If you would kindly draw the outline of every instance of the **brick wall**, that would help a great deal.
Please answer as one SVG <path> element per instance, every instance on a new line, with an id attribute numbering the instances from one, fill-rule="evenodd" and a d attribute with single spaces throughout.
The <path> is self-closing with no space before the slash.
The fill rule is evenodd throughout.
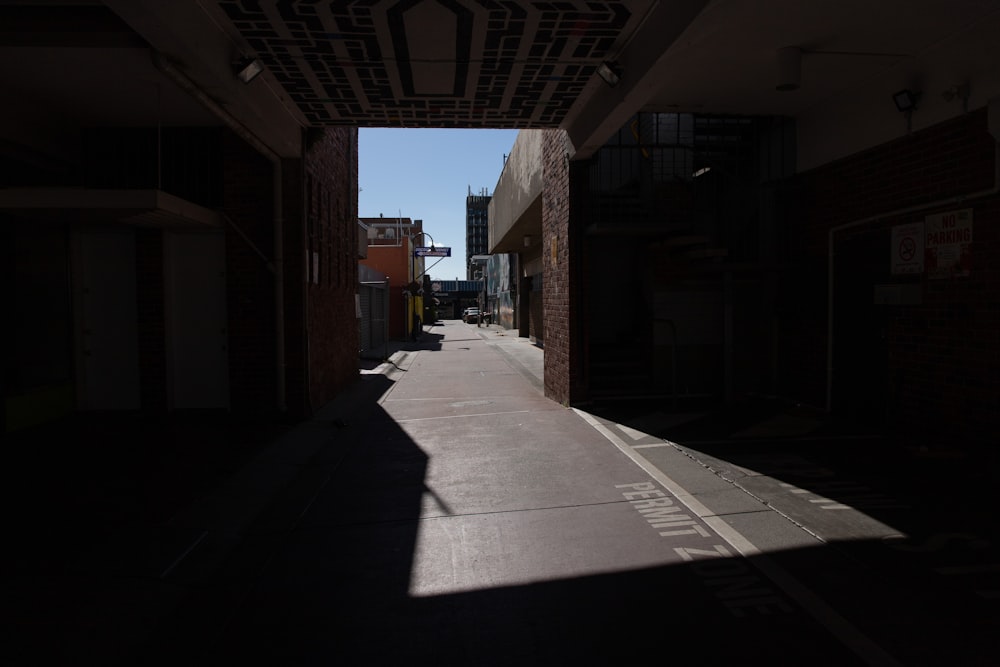
<path id="1" fill-rule="evenodd" d="M 543 287 L 542 296 L 544 315 L 544 376 L 546 397 L 568 405 L 572 398 L 572 370 L 571 327 L 573 323 L 571 303 L 571 269 L 572 261 L 570 235 L 570 180 L 564 130 L 545 130 L 542 142 L 543 179 L 542 200 Z"/>
<path id="2" fill-rule="evenodd" d="M 360 343 L 355 298 L 358 290 L 357 159 L 357 130 L 353 128 L 331 128 L 311 133 L 305 164 L 305 215 L 303 252 L 298 252 L 299 257 L 309 257 L 309 265 L 299 275 L 305 286 L 308 400 L 311 411 L 320 408 L 357 378 Z"/>
<path id="3" fill-rule="evenodd" d="M 285 403 L 290 416 L 305 417 L 333 398 L 357 377 L 358 369 L 358 329 L 355 308 L 357 285 L 357 129 L 334 128 L 308 132 L 304 159 L 282 159 L 283 271 L 284 275 Z M 274 313 L 274 278 L 263 259 L 230 227 L 227 231 L 228 301 L 230 328 L 230 369 L 231 399 L 234 410 L 269 411 L 276 407 L 276 367 Z M 233 135 L 227 134 L 225 141 L 224 210 L 267 258 L 273 260 L 273 164 Z"/>
<path id="4" fill-rule="evenodd" d="M 890 425 L 930 437 L 944 437 L 970 442 L 985 442 L 1000 426 L 1000 345 L 1000 199 L 995 195 L 970 199 L 962 197 L 990 188 L 994 182 L 995 141 L 987 131 L 985 110 L 980 110 L 798 176 L 795 183 L 792 217 L 785 235 L 786 253 L 794 268 L 779 289 L 779 365 L 782 392 L 822 405 L 826 389 L 828 232 L 831 228 L 875 217 L 858 226 L 836 233 L 836 249 L 857 248 L 874 258 L 876 268 L 868 270 L 878 282 L 909 282 L 920 287 L 922 305 L 880 306 L 859 303 L 856 310 L 840 303 L 834 315 L 834 325 L 865 315 L 883 320 L 886 351 L 886 406 Z M 971 277 L 934 281 L 925 275 L 907 279 L 890 275 L 890 230 L 895 225 L 923 221 L 927 215 L 965 208 L 973 209 L 973 263 Z M 840 267 L 834 283 L 835 294 L 851 277 L 852 267 Z M 892 214 L 915 206 L 916 210 Z"/>
<path id="5" fill-rule="evenodd" d="M 953 440 L 994 447 L 1000 427 L 1000 198 L 994 197 L 970 204 L 974 214 L 971 275 L 967 278 L 923 281 L 923 303 L 919 306 L 890 307 L 888 320 L 889 370 L 898 425 L 948 445 L 959 444 Z"/>

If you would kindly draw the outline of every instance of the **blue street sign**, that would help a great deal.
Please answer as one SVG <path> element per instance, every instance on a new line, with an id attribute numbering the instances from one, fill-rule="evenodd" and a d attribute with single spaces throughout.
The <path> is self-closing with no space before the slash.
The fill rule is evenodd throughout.
<path id="1" fill-rule="evenodd" d="M 451 257 L 451 247 L 445 247 L 435 246 L 433 250 L 429 247 L 416 247 L 414 251 L 414 257 Z"/>

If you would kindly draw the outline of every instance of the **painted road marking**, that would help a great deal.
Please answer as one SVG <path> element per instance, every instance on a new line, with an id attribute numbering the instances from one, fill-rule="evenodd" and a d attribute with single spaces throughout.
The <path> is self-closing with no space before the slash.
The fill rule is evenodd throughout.
<path id="1" fill-rule="evenodd" d="M 921 544 L 913 544 L 904 536 L 887 536 L 883 538 L 883 544 L 895 550 L 914 553 L 930 553 L 940 551 L 952 546 L 979 549 L 988 548 L 990 543 L 977 535 L 964 533 L 938 533 L 932 535 Z"/>
<path id="2" fill-rule="evenodd" d="M 637 442 L 643 438 L 648 437 L 648 434 L 642 432 L 624 425 L 618 424 L 617 428 Z"/>
<path id="3" fill-rule="evenodd" d="M 710 537 L 709 533 L 690 516 L 682 513 L 682 508 L 676 505 L 673 500 L 665 493 L 657 489 L 652 481 L 637 483 L 616 485 L 616 488 L 629 490 L 622 491 L 623 496 L 628 500 L 642 517 L 654 528 L 658 530 L 660 537 L 670 537 L 699 534 L 703 537 Z M 671 530 L 659 530 L 665 528 Z"/>
<path id="4" fill-rule="evenodd" d="M 713 545 L 713 549 L 675 548 L 675 552 L 684 560 L 692 563 L 692 568 L 714 592 L 715 597 L 721 601 L 734 616 L 745 617 L 752 613 L 768 616 L 777 613 L 794 613 L 795 609 L 779 596 L 769 587 L 762 585 L 763 581 L 744 560 L 738 560 L 724 545 Z"/>
<path id="5" fill-rule="evenodd" d="M 983 563 L 981 564 L 975 564 L 937 567 L 933 569 L 942 575 L 949 576 L 979 575 L 1000 573 L 1000 563 Z M 1000 590 L 988 589 L 979 589 L 973 591 L 978 597 L 989 600 L 1000 599 Z"/>
<path id="6" fill-rule="evenodd" d="M 172 571 L 188 556 L 193 552 L 208 535 L 209 531 L 203 531 L 170 565 L 161 572 L 160 578 L 164 579 L 169 576 Z"/>
<path id="7" fill-rule="evenodd" d="M 849 506 L 838 503 L 837 501 L 825 498 L 817 498 L 808 500 L 811 503 L 822 505 L 821 509 L 828 510 L 847 510 L 854 509 Z"/>
<path id="8" fill-rule="evenodd" d="M 398 423 L 402 423 L 433 420 L 454 419 L 464 419 L 476 417 L 482 417 L 498 415 L 521 414 L 531 412 L 530 410 L 511 411 L 486 413 L 468 414 L 443 416 L 428 417 L 420 418 L 398 419 L 394 420 Z"/>
<path id="9" fill-rule="evenodd" d="M 657 443 L 642 444 L 636 445 L 631 445 L 635 449 L 658 448 L 661 447 L 669 447 L 673 446 L 672 443 L 666 442 L 659 442 Z"/>
<path id="10" fill-rule="evenodd" d="M 710 510 L 681 486 L 617 436 L 594 416 L 577 408 L 572 408 L 577 414 L 662 486 L 676 499 L 707 524 L 726 542 L 745 558 L 754 557 L 754 566 L 820 623 L 834 636 L 869 665 L 900 665 L 897 661 L 834 610 L 821 599 L 775 563 L 743 535 Z"/>
<path id="11" fill-rule="evenodd" d="M 809 485 L 811 490 L 818 496 L 827 493 L 836 497 L 842 502 L 855 508 L 866 509 L 909 509 L 910 505 L 892 497 L 874 490 L 860 483 L 849 480 L 838 480 L 828 479 L 823 481 L 811 482 Z"/>
<path id="12" fill-rule="evenodd" d="M 838 488 L 845 490 L 845 496 L 838 495 L 839 500 L 832 499 L 822 496 L 815 490 L 801 488 L 789 483 L 781 482 L 780 486 L 790 493 L 797 495 L 812 495 L 817 497 L 808 499 L 809 503 L 817 505 L 824 510 L 853 510 L 861 508 L 878 507 L 884 509 L 892 508 L 901 509 L 909 506 L 889 497 L 873 492 L 863 493 L 869 489 L 852 483 L 846 483 Z M 815 487 L 831 489 L 836 487 L 817 483 Z"/>
<path id="13" fill-rule="evenodd" d="M 699 561 L 691 569 L 724 607 L 734 616 L 743 618 L 753 614 L 770 615 L 777 612 L 794 613 L 795 609 L 755 571 L 742 561 L 732 560 L 734 556 L 725 546 L 717 544 L 706 545 L 697 546 L 674 547 L 674 551 L 686 562 Z M 714 541 L 716 537 L 683 511 L 668 494 L 658 488 L 653 481 L 616 485 L 640 516 L 664 538 L 676 538 L 695 539 L 696 535 Z M 728 562 L 716 564 L 702 564 L 703 560 L 710 557 L 717 558 L 721 556 L 729 558 Z"/>
<path id="14" fill-rule="evenodd" d="M 980 564 L 956 566 L 949 566 L 934 568 L 938 573 L 945 575 L 959 575 L 970 574 L 991 573 L 1000 572 L 1000 563 L 989 563 L 985 564 Z"/>

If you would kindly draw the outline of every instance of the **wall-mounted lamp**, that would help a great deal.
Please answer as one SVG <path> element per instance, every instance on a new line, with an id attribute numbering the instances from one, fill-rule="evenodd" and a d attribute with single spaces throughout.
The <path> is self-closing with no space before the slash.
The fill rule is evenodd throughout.
<path id="1" fill-rule="evenodd" d="M 606 84 L 611 87 L 617 86 L 620 81 L 622 73 L 621 67 L 615 61 L 603 61 L 597 68 L 597 73 Z"/>
<path id="2" fill-rule="evenodd" d="M 415 236 L 430 238 L 431 242 L 430 249 L 433 253 L 436 249 L 434 241 L 431 235 L 426 232 L 421 231 Z"/>
<path id="3" fill-rule="evenodd" d="M 921 92 L 915 92 L 908 89 L 903 89 L 893 94 L 893 100 L 898 111 L 905 113 L 910 113 L 915 110 L 921 96 Z"/>
<path id="4" fill-rule="evenodd" d="M 777 68 L 777 79 L 775 89 L 778 91 L 787 92 L 796 90 L 800 87 L 802 50 L 798 47 L 785 47 L 777 50 L 776 58 Z"/>
<path id="5" fill-rule="evenodd" d="M 244 84 L 248 84 L 260 74 L 264 68 L 262 62 L 256 58 L 243 57 L 233 66 L 236 71 L 236 75 Z"/>
<path id="6" fill-rule="evenodd" d="M 898 111 L 905 114 L 907 122 L 907 132 L 912 132 L 912 114 L 916 109 L 922 94 L 919 91 L 915 92 L 908 89 L 903 89 L 893 94 L 893 101 Z"/>
<path id="7" fill-rule="evenodd" d="M 531 236 L 529 235 L 524 235 L 523 240 L 524 247 L 530 247 L 531 243 Z"/>

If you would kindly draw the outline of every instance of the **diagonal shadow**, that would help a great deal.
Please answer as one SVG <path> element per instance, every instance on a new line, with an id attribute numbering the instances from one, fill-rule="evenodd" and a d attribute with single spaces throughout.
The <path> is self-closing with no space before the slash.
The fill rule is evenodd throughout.
<path id="1" fill-rule="evenodd" d="M 420 535 L 435 521 L 440 532 L 452 530 L 453 511 L 426 483 L 430 457 L 377 402 L 392 380 L 375 374 L 364 378 L 359 398 L 303 427 L 304 438 L 320 437 L 321 445 L 296 463 L 290 481 L 265 503 L 254 521 L 229 535 L 233 541 L 206 539 L 164 577 L 118 576 L 53 624 L 39 608 L 23 615 L 15 627 L 27 634 L 6 649 L 16 665 L 54 656 L 56 662 L 102 661 L 106 664 L 220 664 L 475 665 L 628 664 L 670 660 L 690 664 L 879 664 L 883 650 L 903 664 L 987 664 L 995 657 L 994 607 L 931 576 L 921 553 L 869 541 L 855 546 L 884 554 L 880 562 L 845 561 L 837 545 L 817 543 L 756 556 L 577 572 L 559 568 L 590 548 L 587 533 L 563 543 L 524 544 L 499 563 L 487 548 L 504 542 L 481 543 L 483 562 L 458 563 L 446 549 L 429 553 Z M 801 597 L 768 576 L 777 565 L 876 644 L 854 646 Z M 421 588 L 413 580 L 417 560 L 431 561 L 441 577 Z M 540 549 L 553 570 L 543 576 L 518 563 L 539 557 Z M 87 573 L 49 573 L 53 580 L 72 590 Z M 476 548 L 474 533 L 452 532 L 448 541 Z M 153 596 L 167 603 L 157 608 L 141 604 Z M 263 465 L 289 466 L 284 458 L 270 458 Z"/>

